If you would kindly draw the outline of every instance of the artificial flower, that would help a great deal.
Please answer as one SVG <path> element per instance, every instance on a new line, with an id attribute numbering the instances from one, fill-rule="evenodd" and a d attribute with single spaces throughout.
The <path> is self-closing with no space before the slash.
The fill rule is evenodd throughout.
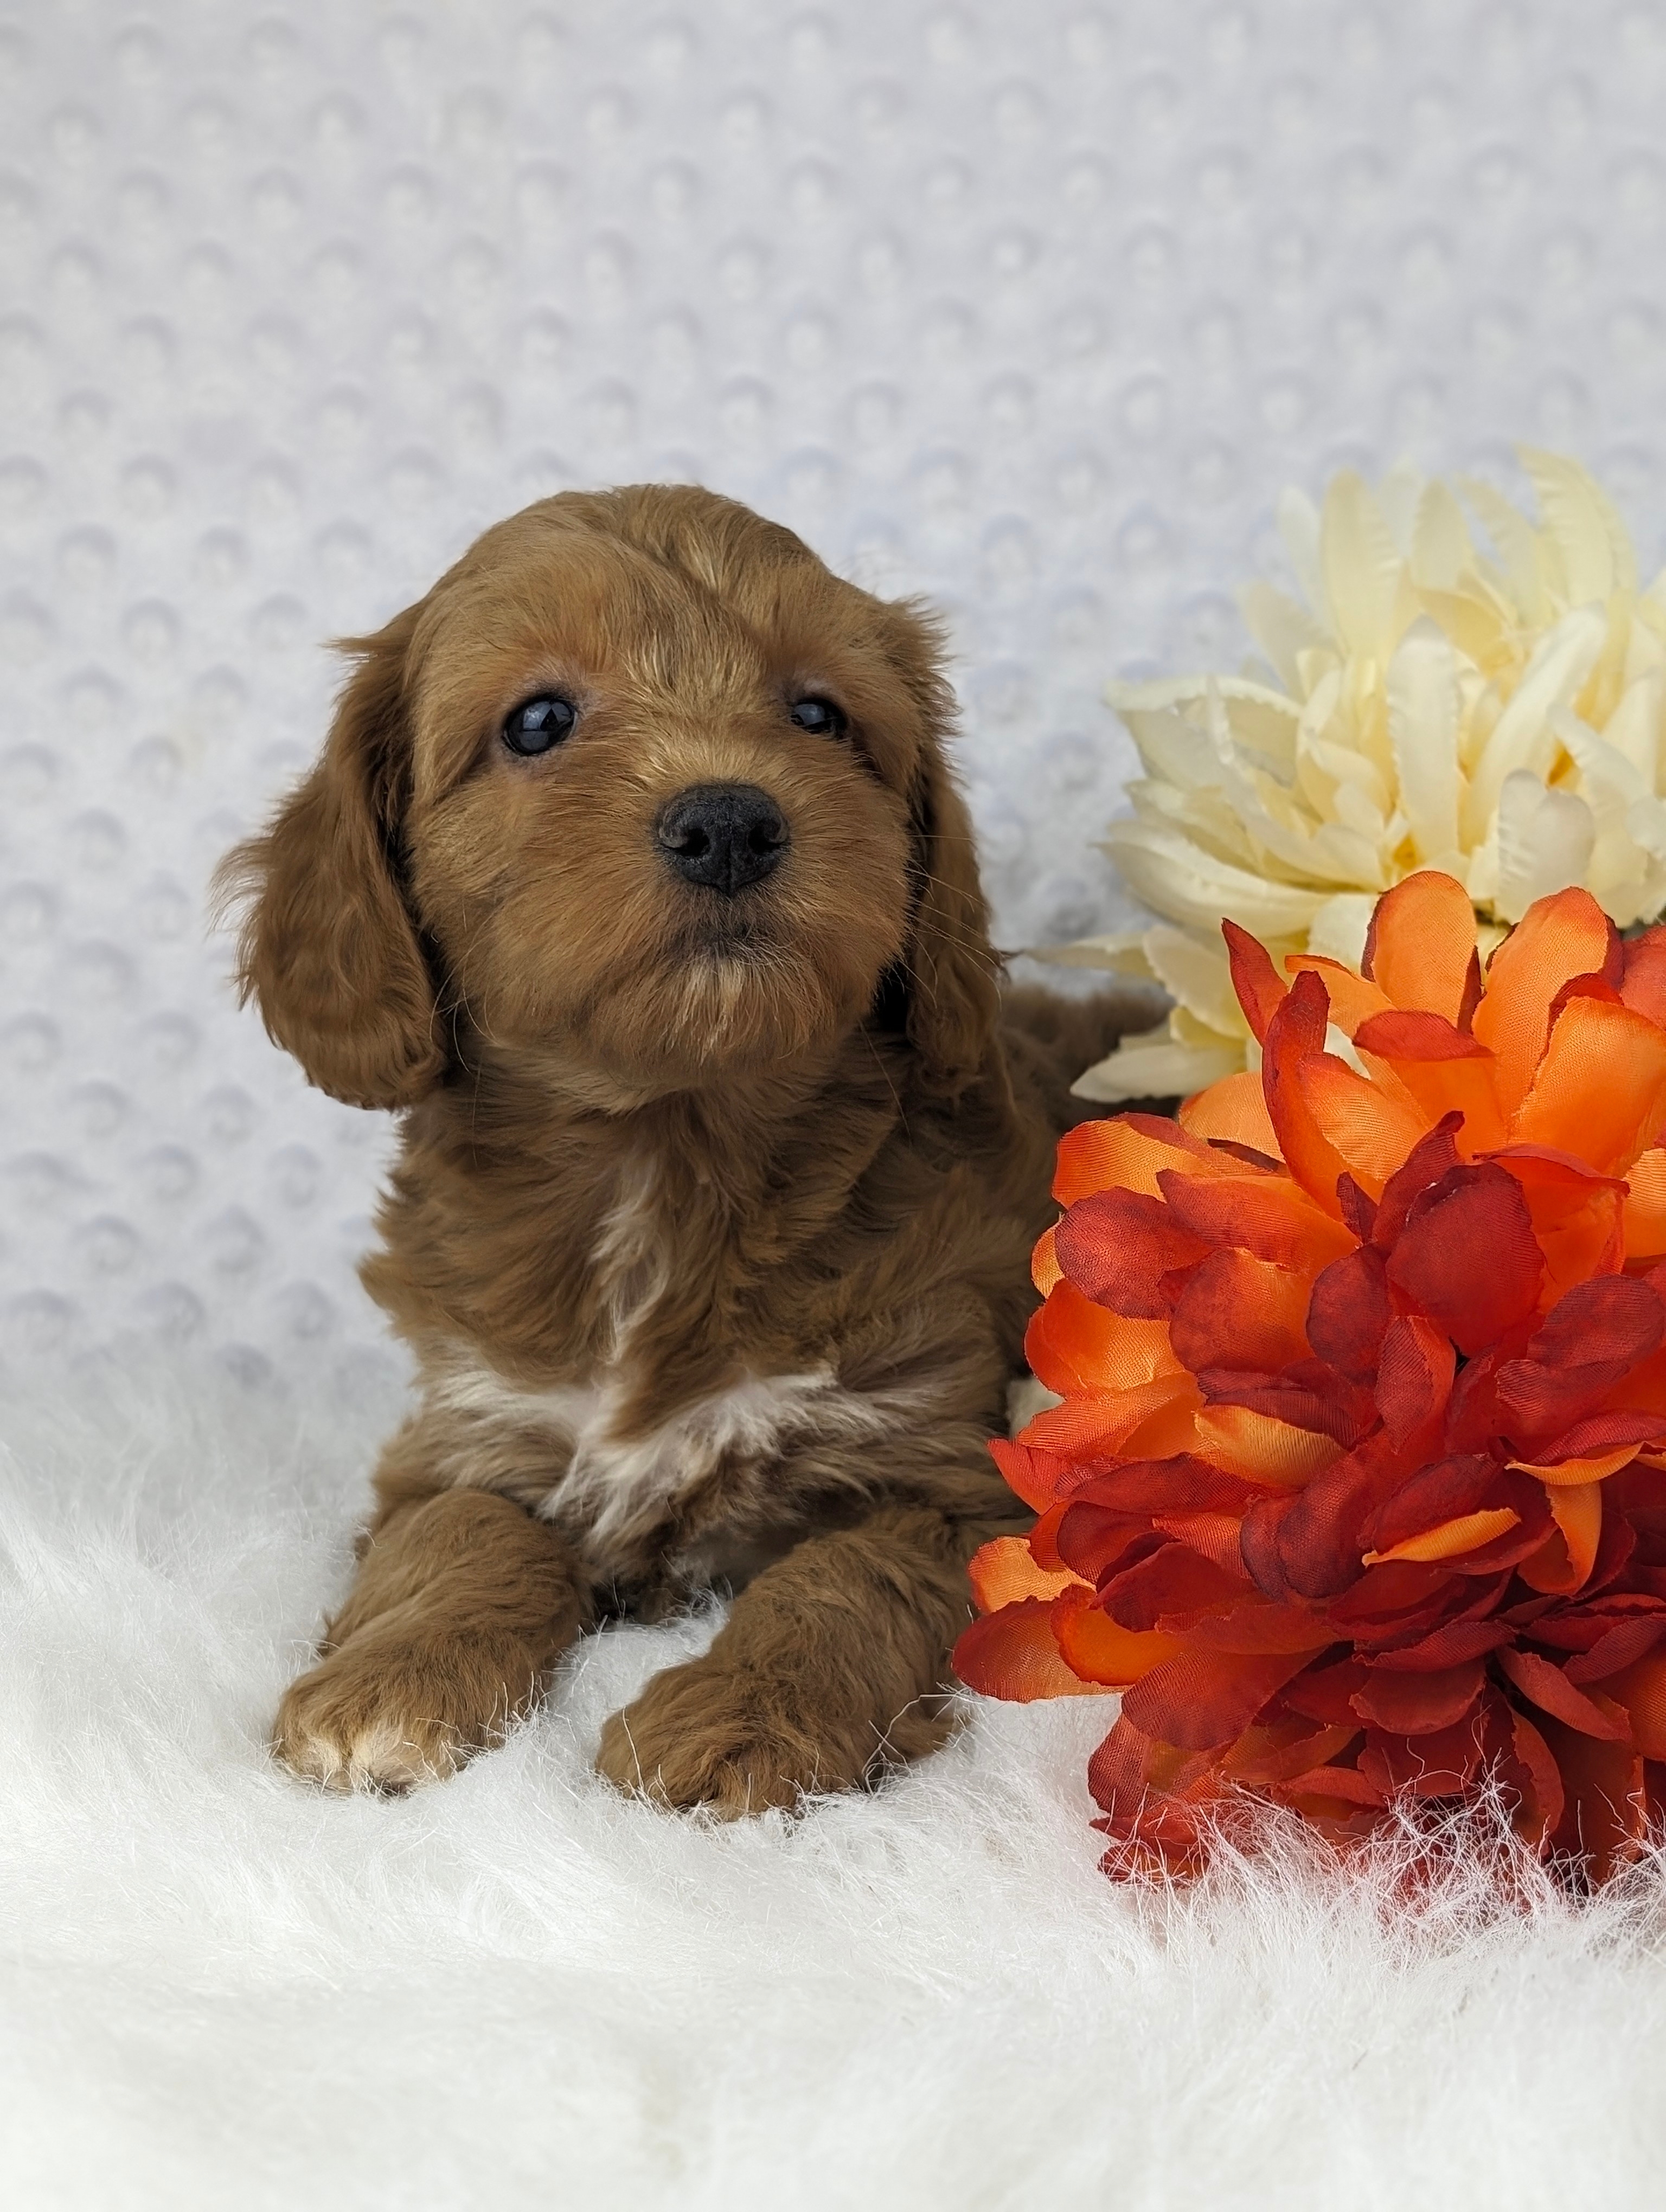
<path id="1" fill-rule="evenodd" d="M 1217 930 L 1225 915 L 1282 954 L 1304 949 L 1357 966 L 1374 898 L 1414 870 L 1439 868 L 1463 884 L 1489 945 L 1540 896 L 1580 884 L 1621 929 L 1666 909 L 1666 572 L 1639 595 L 1634 554 L 1623 526 L 1600 488 L 1572 461 L 1529 451 L 1522 455 L 1542 513 L 1537 526 L 1484 483 L 1462 487 L 1494 544 L 1496 559 L 1479 550 L 1451 489 L 1400 472 L 1371 493 L 1355 473 L 1335 477 L 1319 514 L 1297 492 L 1286 494 L 1280 519 L 1308 607 L 1260 582 L 1243 595 L 1244 615 L 1275 677 L 1195 676 L 1109 690 L 1137 744 L 1146 775 L 1130 787 L 1134 813 L 1110 825 L 1106 848 L 1138 896 L 1165 921 L 1132 934 L 1090 939 L 1043 957 L 1154 976 L 1175 1001 L 1167 1027 L 1130 1039 L 1077 1085 L 1081 1095 L 1107 1102 L 1188 1093 L 1254 1061 L 1254 1037 L 1237 1004 Z"/>
<path id="2" fill-rule="evenodd" d="M 1030 1364 L 1060 1401 L 994 1450 L 1012 1488 L 1040 1516 L 1031 1534 L 987 1545 L 973 1565 L 982 1617 L 961 1638 L 955 1663 L 971 1687 L 1012 1698 L 1121 1688 L 1122 1712 L 1089 1770 L 1116 1864 L 1195 1865 L 1221 1814 L 1246 1791 L 1298 1809 L 1334 1836 L 1370 1830 L 1405 1796 L 1444 1802 L 1498 1787 L 1535 1849 L 1585 1855 L 1599 1873 L 1637 1850 L 1665 1794 L 1666 1626 L 1666 927 L 1624 942 L 1590 893 L 1571 889 L 1534 902 L 1481 972 L 1468 890 L 1450 875 L 1420 871 L 1377 902 L 1359 971 L 1310 952 L 1274 959 L 1247 932 L 1224 928 L 1237 998 L 1262 1060 L 1189 1100 L 1176 1119 L 1133 1113 L 1080 1125 L 1060 1145 L 1055 1194 L 1065 1211 L 1038 1245 Z"/>

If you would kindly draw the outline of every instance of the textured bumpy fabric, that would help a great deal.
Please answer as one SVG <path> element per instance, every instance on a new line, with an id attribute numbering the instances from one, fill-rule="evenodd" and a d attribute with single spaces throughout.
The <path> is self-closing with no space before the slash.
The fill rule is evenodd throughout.
<path id="1" fill-rule="evenodd" d="M 210 870 L 316 749 L 337 673 L 320 641 L 384 620 L 500 514 L 561 486 L 693 475 L 783 520 L 873 589 L 928 593 L 949 616 L 967 732 L 960 756 L 1007 945 L 1128 926 L 1138 917 L 1091 843 L 1135 763 L 1100 684 L 1234 661 L 1246 644 L 1230 591 L 1281 567 L 1272 522 L 1280 487 L 1409 458 L 1517 489 L 1512 440 L 1573 452 L 1613 489 L 1651 574 L 1662 557 L 1666 9 L 1642 0 L 0 0 L 0 1374 L 9 1455 L 0 1465 L 0 2197 L 18 2208 L 822 2205 L 1642 2205 L 1657 2203 L 1664 2015 L 1652 1870 L 1591 1909 L 1497 1916 L 1485 1881 L 1407 1899 L 1304 1856 L 1213 1875 L 1184 1900 L 1103 1881 L 1079 1776 L 1106 1707 L 981 1708 L 966 1735 L 888 1793 L 721 1833 L 643 1814 L 589 1778 L 601 1717 L 705 1629 L 639 1630 L 586 1644 L 550 1711 L 453 1786 L 397 1804 L 321 1802 L 276 1773 L 263 1748 L 278 1692 L 344 1583 L 370 1456 L 399 1407 L 379 1322 L 354 1279 L 387 1129 L 314 1094 L 231 1001 L 204 907 Z M 129 1379 L 24 1395 L 114 1343 Z"/>
<path id="2" fill-rule="evenodd" d="M 335 677 L 320 641 L 386 617 L 497 514 L 562 485 L 692 474 L 798 526 L 836 565 L 885 592 L 927 592 L 951 615 L 968 732 L 962 753 L 1005 942 L 1057 939 L 1135 918 L 1090 840 L 1116 809 L 1134 750 L 1098 697 L 1103 678 L 1231 664 L 1245 644 L 1230 592 L 1277 564 L 1271 520 L 1280 486 L 1401 458 L 1511 481 L 1511 440 L 1576 451 L 1615 491 L 1649 574 L 1658 563 L 1666 15 L 1652 3 L 1182 0 L 1163 7 L 882 0 L 793 7 L 766 0 L 240 7 L 192 0 L 8 0 L 0 19 L 0 1311 L 13 1361 L 134 1333 L 222 1347 L 242 1368 L 309 1376 L 376 1339 L 352 1273 L 386 1133 L 312 1096 L 226 997 L 226 942 L 207 938 L 203 891 L 213 861 L 315 749 Z"/>

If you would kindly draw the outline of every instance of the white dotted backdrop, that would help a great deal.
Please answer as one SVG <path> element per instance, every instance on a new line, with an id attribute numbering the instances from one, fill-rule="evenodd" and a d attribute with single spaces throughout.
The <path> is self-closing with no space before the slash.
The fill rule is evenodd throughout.
<path id="1" fill-rule="evenodd" d="M 806 7 L 767 0 L 396 0 L 267 7 L 234 0 L 0 0 L 0 1328 L 14 1369 L 138 1336 L 208 1347 L 250 1378 L 295 1383 L 378 1356 L 379 1323 L 354 1279 L 387 1127 L 316 1096 L 232 1003 L 204 902 L 210 867 L 315 750 L 336 677 L 323 640 L 380 623 L 498 515 L 557 487 L 695 477 L 789 522 L 838 568 L 882 592 L 925 592 L 952 617 L 970 783 L 1004 941 L 1018 946 L 1128 917 L 1094 836 L 1134 758 L 1098 695 L 1104 677 L 1237 660 L 1237 586 L 1278 566 L 1270 521 L 1280 486 L 1402 458 L 1512 479 L 1513 439 L 1572 450 L 1608 481 L 1653 564 L 1666 523 L 1666 8 L 1657 0 L 837 0 Z"/>

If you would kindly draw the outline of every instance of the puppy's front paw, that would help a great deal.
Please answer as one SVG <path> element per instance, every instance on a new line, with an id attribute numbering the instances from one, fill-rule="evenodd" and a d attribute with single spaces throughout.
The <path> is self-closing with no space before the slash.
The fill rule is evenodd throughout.
<path id="1" fill-rule="evenodd" d="M 499 1671 L 481 1663 L 482 1655 L 451 1640 L 401 1644 L 368 1631 L 352 1638 L 289 1686 L 280 1704 L 271 1745 L 276 1756 L 295 1774 L 337 1792 L 362 1790 L 395 1796 L 452 1775 L 472 1751 L 502 1735 L 513 1702 Z"/>
<path id="2" fill-rule="evenodd" d="M 880 1730 L 872 1723 L 840 1726 L 819 1711 L 804 1684 L 738 1669 L 708 1656 L 654 1675 L 638 1698 L 605 1723 L 596 1760 L 597 1771 L 618 1787 L 677 1809 L 705 1806 L 721 1818 L 736 1818 L 775 1807 L 792 1807 L 804 1793 L 848 1789 L 861 1782 L 884 1747 L 915 1756 L 940 1742 L 947 1723 L 916 1710 L 882 1747 Z"/>

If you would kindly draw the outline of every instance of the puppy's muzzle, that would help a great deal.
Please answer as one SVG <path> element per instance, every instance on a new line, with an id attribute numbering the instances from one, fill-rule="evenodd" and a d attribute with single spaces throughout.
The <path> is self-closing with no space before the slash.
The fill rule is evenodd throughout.
<path id="1" fill-rule="evenodd" d="M 763 878 L 777 866 L 791 842 L 787 825 L 776 803 L 759 786 L 740 783 L 710 783 L 689 787 L 668 803 L 655 823 L 654 839 L 667 861 L 685 879 L 730 895 Z"/>

